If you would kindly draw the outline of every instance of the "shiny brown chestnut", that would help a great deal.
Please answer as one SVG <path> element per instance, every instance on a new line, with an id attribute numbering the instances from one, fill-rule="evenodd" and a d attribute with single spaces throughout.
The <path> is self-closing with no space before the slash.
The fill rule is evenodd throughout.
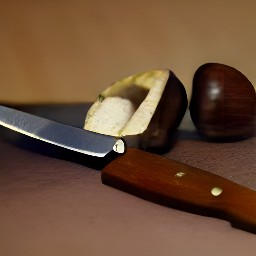
<path id="1" fill-rule="evenodd" d="M 234 141 L 248 138 L 254 135 L 255 129 L 256 98 L 255 89 L 249 80 L 239 71 L 232 67 L 223 64 L 213 63 L 208 63 L 199 67 L 195 73 L 193 81 L 192 95 L 190 105 L 190 115 L 201 136 L 208 140 L 224 142 L 225 141 Z"/>
<path id="2" fill-rule="evenodd" d="M 166 153 L 171 148 L 176 137 L 176 131 L 184 115 L 188 105 L 186 91 L 183 85 L 173 72 L 167 69 L 159 69 L 133 75 L 117 81 L 103 91 L 101 93 L 89 110 L 86 117 L 84 128 L 91 131 L 112 136 L 124 138 L 129 146 L 134 146 L 159 154 Z"/>

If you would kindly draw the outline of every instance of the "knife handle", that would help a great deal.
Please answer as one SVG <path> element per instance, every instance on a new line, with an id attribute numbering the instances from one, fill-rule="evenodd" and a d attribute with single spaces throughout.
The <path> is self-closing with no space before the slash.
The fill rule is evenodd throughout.
<path id="1" fill-rule="evenodd" d="M 185 164 L 156 155 L 136 149 L 128 148 L 127 152 L 108 164 L 102 171 L 102 181 L 103 183 L 148 200 L 164 205 L 203 215 L 221 218 L 230 221 L 233 226 L 255 233 L 256 231 L 256 192 L 219 176 Z"/>

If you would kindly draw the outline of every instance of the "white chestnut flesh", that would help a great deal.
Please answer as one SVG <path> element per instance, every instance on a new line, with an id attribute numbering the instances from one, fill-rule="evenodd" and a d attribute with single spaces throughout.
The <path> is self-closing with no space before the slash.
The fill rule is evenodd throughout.
<path id="1" fill-rule="evenodd" d="M 166 152 L 170 149 L 174 135 L 183 117 L 187 107 L 187 98 L 185 88 L 176 76 L 170 71 L 166 69 L 161 70 L 155 70 L 127 77 L 114 83 L 100 94 L 96 102 L 92 105 L 87 114 L 85 121 L 84 129 L 103 134 L 119 137 L 131 138 L 129 137 L 137 136 L 138 147 L 148 151 L 152 151 L 158 153 L 162 153 Z"/>

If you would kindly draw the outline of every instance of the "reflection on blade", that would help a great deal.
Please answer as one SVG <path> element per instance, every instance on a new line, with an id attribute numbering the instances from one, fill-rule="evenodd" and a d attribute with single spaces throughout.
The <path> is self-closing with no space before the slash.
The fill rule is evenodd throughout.
<path id="1" fill-rule="evenodd" d="M 10 129 L 34 138 L 65 148 L 85 154 L 98 157 L 103 157 L 113 150 L 119 153 L 123 153 L 125 148 L 124 143 L 121 139 L 109 136 L 99 134 L 56 122 L 43 118 L 26 113 L 10 108 L 4 106 L 0 106 L 0 125 L 1 125 Z"/>

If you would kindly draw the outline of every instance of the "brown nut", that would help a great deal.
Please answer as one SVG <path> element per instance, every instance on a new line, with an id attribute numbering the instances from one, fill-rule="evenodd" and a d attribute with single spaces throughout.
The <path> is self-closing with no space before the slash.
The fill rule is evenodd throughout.
<path id="1" fill-rule="evenodd" d="M 100 94 L 97 100 L 92 106 L 88 112 L 85 122 L 84 129 L 108 135 L 120 137 L 124 137 L 130 141 L 129 137 L 133 137 L 136 135 L 138 146 L 148 151 L 153 151 L 157 153 L 164 153 L 170 149 L 173 136 L 185 113 L 187 106 L 187 98 L 185 88 L 176 76 L 169 70 L 163 69 L 161 70 L 155 70 L 139 74 L 125 78 L 114 83 Z"/>
<path id="2" fill-rule="evenodd" d="M 193 83 L 192 96 L 190 106 L 190 111 L 191 117 L 194 123 L 202 137 L 208 140 L 219 141 L 233 141 L 247 138 L 253 136 L 255 128 L 254 124 L 256 104 L 256 100 L 255 89 L 249 80 L 240 72 L 234 68 L 226 65 L 215 63 L 208 63 L 199 67 L 195 73 Z"/>

